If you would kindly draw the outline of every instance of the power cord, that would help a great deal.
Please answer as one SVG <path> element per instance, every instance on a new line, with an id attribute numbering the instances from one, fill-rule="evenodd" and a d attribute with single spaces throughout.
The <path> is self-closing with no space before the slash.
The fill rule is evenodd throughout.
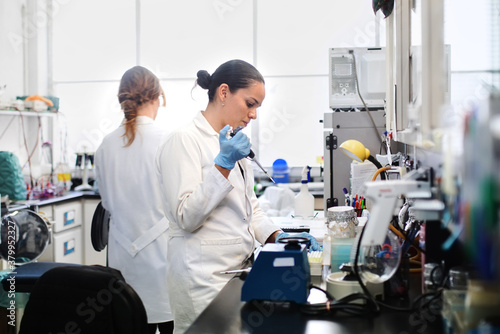
<path id="1" fill-rule="evenodd" d="M 356 247 L 356 251 L 354 263 L 354 272 L 357 280 L 361 287 L 363 291 L 367 296 L 370 301 L 374 304 L 374 312 L 378 313 L 380 311 L 380 307 L 382 307 L 396 311 L 405 312 L 412 312 L 418 310 L 422 310 L 426 307 L 430 305 L 433 301 L 441 296 L 442 290 L 443 289 L 439 289 L 438 291 L 420 295 L 413 301 L 411 307 L 398 307 L 387 304 L 380 301 L 375 300 L 366 286 L 362 280 L 359 272 L 358 259 L 361 245 L 361 241 L 365 230 L 366 224 L 362 229 Z M 416 304 L 422 299 L 430 296 L 432 298 L 418 308 Z M 442 281 L 443 286 L 445 285 L 446 279 Z"/>
<path id="2" fill-rule="evenodd" d="M 363 292 L 349 295 L 337 300 L 329 293 L 323 289 L 312 285 L 311 288 L 318 289 L 327 295 L 328 301 L 324 303 L 308 304 L 304 304 L 300 305 L 300 311 L 310 315 L 343 313 L 349 315 L 356 316 L 365 315 L 375 315 L 379 313 L 382 308 L 400 312 L 413 312 L 415 311 L 422 312 L 429 308 L 441 297 L 443 288 L 446 283 L 447 279 L 442 280 L 437 291 L 423 294 L 415 298 L 409 307 L 399 307 L 387 304 L 375 299 L 361 279 L 359 272 L 359 265 L 358 261 L 360 250 L 362 237 L 365 231 L 363 227 L 356 245 L 355 259 L 353 268 L 354 274 Z"/>
<path id="3" fill-rule="evenodd" d="M 364 107 L 367 112 L 377 137 L 380 141 L 381 145 L 383 145 L 383 142 L 379 133 L 378 132 L 376 124 L 371 114 L 371 112 L 365 102 L 360 92 L 359 82 L 358 77 L 356 63 L 356 57 L 353 51 L 351 50 L 348 52 L 352 55 L 353 59 L 353 67 L 355 76 L 356 88 L 359 97 Z"/>
<path id="4" fill-rule="evenodd" d="M 324 292 L 328 299 L 326 303 L 304 304 L 299 305 L 299 310 L 303 313 L 311 315 L 315 315 L 327 313 L 331 314 L 342 313 L 353 316 L 367 315 L 371 313 L 371 309 L 367 307 L 367 296 L 361 293 L 350 294 L 336 301 L 326 290 L 312 285 L 310 288 L 314 288 Z"/>

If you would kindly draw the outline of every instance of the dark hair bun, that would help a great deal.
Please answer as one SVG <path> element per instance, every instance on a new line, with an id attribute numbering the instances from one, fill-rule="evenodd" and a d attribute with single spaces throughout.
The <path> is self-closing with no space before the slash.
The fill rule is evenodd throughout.
<path id="1" fill-rule="evenodd" d="M 211 75 L 205 70 L 201 70 L 197 72 L 197 83 L 200 87 L 204 89 L 208 89 L 211 81 Z"/>

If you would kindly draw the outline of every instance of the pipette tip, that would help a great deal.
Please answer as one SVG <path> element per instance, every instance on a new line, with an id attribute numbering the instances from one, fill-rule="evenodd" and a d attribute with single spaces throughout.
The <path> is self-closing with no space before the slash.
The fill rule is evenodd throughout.
<path id="1" fill-rule="evenodd" d="M 273 183 L 276 183 L 274 179 L 266 172 L 268 171 L 265 171 L 265 173 L 268 177 Z"/>

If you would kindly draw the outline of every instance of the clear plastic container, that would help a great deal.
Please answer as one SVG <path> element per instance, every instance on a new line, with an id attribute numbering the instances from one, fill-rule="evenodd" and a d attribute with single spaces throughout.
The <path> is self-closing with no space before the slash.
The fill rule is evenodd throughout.
<path id="1" fill-rule="evenodd" d="M 340 266 L 345 263 L 350 263 L 350 258 L 352 245 L 355 239 L 356 238 L 331 238 L 331 272 L 336 272 L 340 271 Z"/>

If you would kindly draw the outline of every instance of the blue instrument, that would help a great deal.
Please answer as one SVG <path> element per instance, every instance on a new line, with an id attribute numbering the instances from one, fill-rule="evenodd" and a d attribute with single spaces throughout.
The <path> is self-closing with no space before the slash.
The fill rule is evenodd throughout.
<path id="1" fill-rule="evenodd" d="M 282 239 L 282 243 L 272 243 L 264 245 L 253 265 L 243 285 L 241 297 L 242 301 L 262 300 L 271 301 L 282 301 L 295 302 L 301 304 L 306 302 L 309 294 L 310 278 L 310 268 L 307 255 L 307 249 L 305 244 L 301 244 L 302 240 L 307 238 L 288 237 Z"/>

